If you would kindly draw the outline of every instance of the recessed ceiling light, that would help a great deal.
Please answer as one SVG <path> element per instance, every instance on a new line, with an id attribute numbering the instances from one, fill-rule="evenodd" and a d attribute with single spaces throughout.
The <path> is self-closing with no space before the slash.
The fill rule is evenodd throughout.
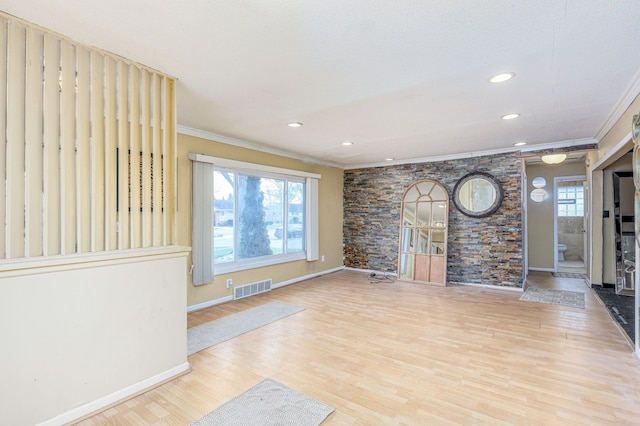
<path id="1" fill-rule="evenodd" d="M 290 127 L 294 128 L 298 128 L 302 126 L 304 124 L 300 122 L 289 122 L 287 125 Z"/>
<path id="2" fill-rule="evenodd" d="M 527 144 L 527 143 L 523 141 L 521 142 L 517 142 L 512 145 L 516 146 L 523 146 Z"/>
<path id="3" fill-rule="evenodd" d="M 394 159 L 395 158 L 387 157 L 389 158 L 385 158 L 385 161 L 393 161 Z"/>
<path id="4" fill-rule="evenodd" d="M 489 79 L 489 82 L 494 83 L 499 83 L 507 81 L 515 77 L 515 73 L 513 72 L 509 72 L 505 73 L 497 74 Z"/>
<path id="5" fill-rule="evenodd" d="M 501 118 L 504 120 L 509 120 L 514 119 L 520 116 L 520 114 L 518 113 L 511 113 L 509 114 L 503 115 Z"/>
<path id="6" fill-rule="evenodd" d="M 349 141 L 346 141 L 342 142 L 342 145 L 345 146 L 349 146 L 353 145 L 353 142 Z"/>

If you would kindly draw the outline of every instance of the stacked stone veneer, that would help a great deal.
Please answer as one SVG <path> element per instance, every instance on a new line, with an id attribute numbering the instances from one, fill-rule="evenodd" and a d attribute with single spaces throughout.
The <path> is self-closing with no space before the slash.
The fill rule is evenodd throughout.
<path id="1" fill-rule="evenodd" d="M 344 174 L 344 246 L 345 266 L 354 268 L 393 272 L 397 272 L 401 201 L 405 189 L 415 182 L 426 179 L 438 181 L 447 189 L 450 199 L 447 268 L 447 282 L 522 287 L 523 278 L 522 181 L 522 160 L 518 152 L 498 155 L 425 163 L 347 170 Z M 497 212 L 487 218 L 472 218 L 464 215 L 456 209 L 451 198 L 456 181 L 474 170 L 490 173 L 500 182 L 504 190 L 504 200 Z"/>

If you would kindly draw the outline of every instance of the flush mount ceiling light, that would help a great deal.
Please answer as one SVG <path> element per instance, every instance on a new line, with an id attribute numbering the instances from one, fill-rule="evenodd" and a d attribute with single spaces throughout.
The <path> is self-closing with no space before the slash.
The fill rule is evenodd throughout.
<path id="1" fill-rule="evenodd" d="M 346 141 L 342 142 L 342 145 L 345 146 L 352 146 L 353 144 L 353 142 L 349 141 Z"/>
<path id="2" fill-rule="evenodd" d="M 504 120 L 509 120 L 514 119 L 520 116 L 520 114 L 518 113 L 508 113 L 510 114 L 503 115 L 501 118 Z"/>
<path id="3" fill-rule="evenodd" d="M 547 164 L 557 164 L 561 163 L 566 159 L 567 155 L 565 154 L 551 154 L 547 155 L 543 155 L 541 158 L 542 161 Z"/>
<path id="4" fill-rule="evenodd" d="M 507 81 L 515 77 L 516 74 L 513 72 L 509 72 L 505 73 L 497 74 L 489 79 L 489 82 L 494 83 L 499 83 Z"/>
<path id="5" fill-rule="evenodd" d="M 287 124 L 289 127 L 296 128 L 302 127 L 303 123 L 299 122 L 290 122 Z"/>
<path id="6" fill-rule="evenodd" d="M 385 158 L 385 161 L 392 161 L 395 159 L 391 157 L 387 157 L 389 158 Z"/>
<path id="7" fill-rule="evenodd" d="M 527 143 L 523 141 L 519 142 L 517 142 L 513 144 L 513 145 L 517 147 L 521 146 L 525 146 Z"/>

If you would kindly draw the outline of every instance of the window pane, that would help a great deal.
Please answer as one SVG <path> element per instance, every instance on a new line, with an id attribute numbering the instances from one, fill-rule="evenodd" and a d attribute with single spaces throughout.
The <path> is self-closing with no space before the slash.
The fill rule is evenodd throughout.
<path id="1" fill-rule="evenodd" d="M 432 227 L 444 227 L 446 219 L 446 202 L 433 202 L 433 218 Z"/>
<path id="2" fill-rule="evenodd" d="M 238 259 L 244 259 L 270 255 L 273 253 L 267 227 L 266 216 L 265 195 L 261 185 L 263 180 L 262 178 L 253 176 L 240 175 L 238 189 L 238 203 L 239 213 L 238 215 L 239 225 Z"/>
<path id="3" fill-rule="evenodd" d="M 431 208 L 432 204 L 429 200 L 429 202 L 418 202 L 418 219 L 417 226 L 422 227 L 429 227 L 431 223 Z"/>
<path id="4" fill-rule="evenodd" d="M 219 264 L 219 263 L 232 262 L 234 259 L 235 202 L 234 197 L 235 174 L 223 171 L 214 171 L 214 263 Z"/>
<path id="5" fill-rule="evenodd" d="M 403 228 L 402 241 L 402 245 L 401 245 L 403 253 L 404 252 L 413 252 L 413 229 L 409 228 Z"/>
<path id="6" fill-rule="evenodd" d="M 428 248 L 429 234 L 430 230 L 428 229 L 419 229 L 417 230 L 418 238 L 418 243 L 416 249 L 416 253 L 428 253 Z"/>
<path id="7" fill-rule="evenodd" d="M 271 254 L 276 255 L 284 253 L 283 223 L 284 209 L 284 199 L 283 194 L 284 182 L 283 180 L 268 178 L 262 178 L 260 186 L 264 194 L 264 200 L 263 204 L 265 208 L 267 233 L 269 238 L 269 242 L 271 250 Z"/>
<path id="8" fill-rule="evenodd" d="M 581 186 L 567 186 L 563 187 L 558 187 L 557 191 L 558 199 L 562 204 L 558 203 L 558 216 L 563 217 L 577 217 L 584 216 L 584 188 Z"/>
<path id="9" fill-rule="evenodd" d="M 399 273 L 401 278 L 409 279 L 413 279 L 414 255 L 408 254 L 402 254 L 400 258 L 401 258 L 400 265 L 400 269 Z"/>
<path id="10" fill-rule="evenodd" d="M 442 188 L 438 187 L 440 186 L 434 186 L 433 190 L 430 193 L 431 198 L 435 201 L 442 200 L 446 199 L 446 196 Z"/>
<path id="11" fill-rule="evenodd" d="M 445 234 L 444 230 L 433 230 L 432 233 L 431 249 L 430 253 L 438 255 L 444 254 L 445 244 Z"/>
<path id="12" fill-rule="evenodd" d="M 303 180 L 281 176 L 261 176 L 259 172 L 240 172 L 229 169 L 214 169 L 214 263 L 225 264 L 225 268 L 235 268 L 234 264 L 248 266 L 252 264 L 252 259 L 278 256 L 273 262 L 281 262 L 283 257 L 290 256 L 299 260 L 306 250 L 306 184 Z M 264 264 L 265 260 L 259 259 L 260 264 Z"/>
<path id="13" fill-rule="evenodd" d="M 301 182 L 288 182 L 288 189 L 287 194 L 288 202 L 287 223 L 288 227 L 287 248 L 287 253 L 302 252 L 304 247 L 305 229 L 305 219 L 304 202 L 305 198 L 304 189 L 304 184 Z"/>
<path id="14" fill-rule="evenodd" d="M 418 197 L 419 199 L 420 194 L 418 190 L 415 186 L 414 186 L 409 189 L 405 195 L 404 200 L 406 202 L 412 202 L 417 201 Z"/>
<path id="15" fill-rule="evenodd" d="M 409 203 L 405 202 L 403 210 L 403 225 L 408 226 L 413 226 L 415 223 L 415 216 L 416 204 L 414 203 Z"/>

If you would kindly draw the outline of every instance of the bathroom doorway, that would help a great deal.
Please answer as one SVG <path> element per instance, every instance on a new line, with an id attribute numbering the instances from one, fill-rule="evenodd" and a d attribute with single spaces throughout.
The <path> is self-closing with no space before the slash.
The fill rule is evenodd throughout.
<path id="1" fill-rule="evenodd" d="M 585 201 L 588 197 L 588 188 L 585 175 L 578 176 L 566 176 L 554 178 L 555 195 L 554 200 L 554 244 L 555 248 L 554 263 L 554 269 L 555 273 L 573 274 L 586 277 L 586 231 L 588 219 L 588 205 Z"/>

